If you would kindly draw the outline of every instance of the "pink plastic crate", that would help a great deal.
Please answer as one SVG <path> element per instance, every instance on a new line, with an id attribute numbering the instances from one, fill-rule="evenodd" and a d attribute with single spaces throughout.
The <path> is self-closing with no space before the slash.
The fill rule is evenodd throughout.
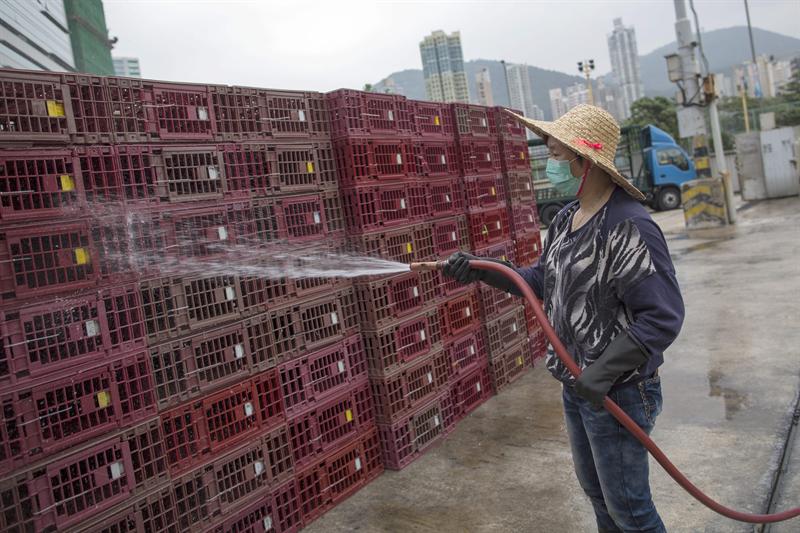
<path id="1" fill-rule="evenodd" d="M 534 202 L 529 204 L 513 204 L 510 206 L 511 216 L 511 224 L 513 235 L 536 233 L 540 231 L 539 227 L 540 223 L 539 221 L 537 207 Z"/>
<path id="2" fill-rule="evenodd" d="M 535 199 L 534 188 L 532 182 L 532 173 L 528 170 L 505 172 L 509 200 L 518 203 L 522 203 L 535 204 Z"/>
<path id="3" fill-rule="evenodd" d="M 483 365 L 473 371 L 472 373 L 460 378 L 451 385 L 451 392 L 450 396 L 453 404 L 453 409 L 458 420 L 463 418 L 487 400 L 492 394 L 492 386 L 491 377 L 486 362 Z"/>
<path id="4" fill-rule="evenodd" d="M 442 302 L 440 302 L 439 307 L 441 315 L 442 331 L 446 339 L 457 337 L 475 327 L 480 322 L 480 310 L 476 291 L 473 289 Z"/>
<path id="5" fill-rule="evenodd" d="M 486 247 L 504 241 L 510 240 L 511 236 L 510 226 L 507 208 L 503 207 L 498 209 L 485 210 L 478 212 L 470 212 L 467 216 L 470 234 L 470 241 L 473 249 L 477 249 Z"/>
<path id="6" fill-rule="evenodd" d="M 268 496 L 251 498 L 252 502 L 240 508 L 232 510 L 230 515 L 213 528 L 204 531 L 216 533 L 296 533 L 302 526 L 297 493 L 297 485 L 295 479 L 291 480 L 278 487 L 270 487 Z"/>
<path id="7" fill-rule="evenodd" d="M 471 176 L 463 178 L 465 193 L 466 205 L 467 211 L 478 211 L 486 209 L 494 209 L 506 206 L 508 197 L 506 192 L 505 181 L 502 174 L 498 173 L 479 176 Z"/>
<path id="8" fill-rule="evenodd" d="M 404 137 L 349 137 L 333 141 L 340 184 L 344 186 L 353 186 L 390 181 L 413 180 L 418 176 L 411 139 Z"/>
<path id="9" fill-rule="evenodd" d="M 452 139 L 455 133 L 454 121 L 451 108 L 448 103 L 411 100 L 409 100 L 409 104 L 413 117 L 414 128 L 416 134 L 425 137 Z"/>
<path id="10" fill-rule="evenodd" d="M 518 344 L 528 337 L 528 326 L 526 316 L 526 310 L 524 305 L 515 299 L 513 306 L 502 315 L 497 317 L 492 317 L 485 323 L 487 352 L 490 360 L 503 353 L 512 346 Z"/>
<path id="11" fill-rule="evenodd" d="M 524 374 L 525 370 L 533 366 L 531 354 L 531 348 L 527 338 L 523 341 L 511 347 L 491 360 L 489 366 L 495 393 L 500 392 Z"/>
<path id="12" fill-rule="evenodd" d="M 497 106 L 492 109 L 497 123 L 497 131 L 501 138 L 506 139 L 522 141 L 526 141 L 526 128 L 515 118 L 505 112 L 505 108 Z M 510 110 L 522 116 L 522 111 L 516 110 Z"/>
<path id="13" fill-rule="evenodd" d="M 345 220 L 339 191 L 327 191 L 317 193 L 280 197 L 255 199 L 252 203 L 252 212 L 254 227 L 242 243 L 254 246 L 269 246 L 277 244 L 301 245 L 312 244 L 330 239 L 337 239 L 343 236 Z"/>
<path id="14" fill-rule="evenodd" d="M 482 138 L 495 137 L 497 133 L 496 119 L 492 108 L 473 104 L 455 103 L 450 106 L 453 111 L 458 137 L 462 139 L 467 138 Z"/>
<path id="15" fill-rule="evenodd" d="M 380 232 L 374 232 L 367 234 L 349 237 L 349 245 L 352 250 L 366 255 L 404 263 L 409 263 L 419 261 L 428 261 L 435 257 L 432 227 L 431 223 L 422 223 L 398 228 L 389 228 Z"/>
<path id="16" fill-rule="evenodd" d="M 451 379 L 459 379 L 469 374 L 474 370 L 483 364 L 486 359 L 485 345 L 483 328 L 466 333 L 456 339 L 449 341 L 445 344 L 445 352 L 452 369 L 452 374 Z"/>
<path id="17" fill-rule="evenodd" d="M 453 177 L 458 176 L 459 170 L 458 154 L 456 145 L 453 141 L 447 140 L 418 139 L 413 141 L 413 148 L 417 175 L 432 178 Z"/>
<path id="18" fill-rule="evenodd" d="M 461 216 L 451 217 L 434 220 L 432 226 L 435 247 L 434 252 L 436 257 L 440 259 L 445 259 L 457 251 L 465 251 L 469 250 L 470 246 L 466 217 L 462 214 Z"/>
<path id="19" fill-rule="evenodd" d="M 527 140 L 523 139 L 519 140 L 503 139 L 501 142 L 502 167 L 504 172 L 521 171 L 531 172 L 530 158 L 528 149 Z"/>
<path id="20" fill-rule="evenodd" d="M 427 195 L 427 188 L 424 183 L 418 182 L 364 186 L 346 188 L 341 191 L 346 228 L 349 233 L 354 234 L 377 231 L 387 227 L 412 224 L 427 218 L 430 210 Z"/>
<path id="21" fill-rule="evenodd" d="M 375 331 L 367 330 L 362 331 L 363 340 L 371 375 L 380 376 L 394 372 L 402 366 L 417 358 L 441 347 L 442 337 L 439 309 L 435 307 Z"/>
<path id="22" fill-rule="evenodd" d="M 534 264 L 538 261 L 542 251 L 542 245 L 540 231 L 538 230 L 528 233 L 518 233 L 514 235 L 515 249 L 515 259 L 517 266 L 528 266 Z"/>
<path id="23" fill-rule="evenodd" d="M 417 273 L 413 272 L 390 276 L 374 276 L 357 279 L 354 284 L 360 322 L 364 329 L 379 329 L 389 325 L 404 317 L 421 310 L 437 296 L 437 292 L 431 272 Z"/>
<path id="24" fill-rule="evenodd" d="M 493 139 L 480 139 L 462 138 L 459 142 L 459 150 L 462 176 L 471 176 L 484 174 L 499 173 L 502 171 L 502 162 L 498 143 Z"/>
<path id="25" fill-rule="evenodd" d="M 364 92 L 347 89 L 342 89 L 325 94 L 330 120 L 332 137 L 342 137 L 362 135 L 408 135 L 412 133 L 412 120 L 409 102 L 404 96 L 396 95 Z"/>
<path id="26" fill-rule="evenodd" d="M 444 179 L 426 180 L 428 191 L 429 204 L 431 209 L 430 216 L 435 218 L 463 214 L 465 207 L 463 181 L 459 178 L 442 178 Z"/>

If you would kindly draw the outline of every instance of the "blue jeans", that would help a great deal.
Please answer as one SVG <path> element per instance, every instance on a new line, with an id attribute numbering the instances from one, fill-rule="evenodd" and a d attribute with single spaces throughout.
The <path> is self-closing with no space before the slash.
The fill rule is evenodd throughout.
<path id="1" fill-rule="evenodd" d="M 596 408 L 578 396 L 570 386 L 564 386 L 563 395 L 566 424 L 569 435 L 575 469 L 579 483 L 591 501 L 595 512 L 599 532 L 641 532 L 664 533 L 666 529 L 653 503 L 649 483 L 648 453 L 645 447 L 640 443 L 603 408 Z M 662 399 L 660 377 L 656 376 L 638 383 L 612 391 L 609 396 L 648 434 L 652 431 L 657 416 L 662 410 Z"/>

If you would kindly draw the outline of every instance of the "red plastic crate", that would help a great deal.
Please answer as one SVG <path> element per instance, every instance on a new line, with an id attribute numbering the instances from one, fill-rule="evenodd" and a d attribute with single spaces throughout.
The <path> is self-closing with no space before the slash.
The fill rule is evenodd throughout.
<path id="1" fill-rule="evenodd" d="M 444 179 L 426 180 L 428 191 L 429 203 L 431 210 L 430 214 L 433 218 L 463 214 L 465 207 L 463 181 L 459 178 L 446 178 Z"/>
<path id="2" fill-rule="evenodd" d="M 490 361 L 489 366 L 495 393 L 498 393 L 521 376 L 527 368 L 532 367 L 531 352 L 530 345 L 527 339 L 508 349 Z"/>
<path id="3" fill-rule="evenodd" d="M 255 226 L 254 232 L 242 243 L 257 246 L 268 246 L 281 243 L 302 244 L 340 237 L 344 229 L 344 219 L 339 191 L 328 191 L 319 193 L 293 196 L 254 199 L 252 209 Z"/>
<path id="4" fill-rule="evenodd" d="M 0 506 L 0 525 L 4 531 L 62 531 L 71 526 L 88 520 L 96 514 L 128 499 L 136 488 L 132 473 L 133 469 L 130 456 L 124 442 L 110 440 L 83 449 L 71 455 L 59 457 L 40 468 L 20 472 L 0 482 L 0 492 L 3 496 Z"/>
<path id="5" fill-rule="evenodd" d="M 411 100 L 409 100 L 409 105 L 413 118 L 415 133 L 424 137 L 452 139 L 455 133 L 454 121 L 451 108 L 448 103 Z"/>
<path id="6" fill-rule="evenodd" d="M 463 284 L 450 277 L 446 276 L 440 271 L 436 271 L 431 273 L 434 285 L 437 291 L 437 298 L 446 299 L 461 294 L 474 287 L 470 284 Z"/>
<path id="7" fill-rule="evenodd" d="M 189 531 L 218 519 L 222 512 L 222 508 L 216 482 L 214 469 L 212 464 L 207 464 L 179 477 L 173 477 L 172 488 L 176 518 L 176 531 Z"/>
<path id="8" fill-rule="evenodd" d="M 127 211 L 121 209 L 116 212 L 104 212 L 93 217 L 90 224 L 92 246 L 99 258 L 97 269 L 103 281 L 117 283 L 136 280 L 146 276 L 161 274 L 162 269 L 166 271 L 169 266 L 166 262 L 169 251 L 175 248 L 175 234 L 169 220 L 157 213 L 137 210 Z"/>
<path id="9" fill-rule="evenodd" d="M 486 320 L 491 320 L 506 312 L 513 307 L 519 304 L 518 298 L 508 292 L 502 291 L 487 285 L 481 284 L 478 289 L 482 315 Z"/>
<path id="10" fill-rule="evenodd" d="M 250 344 L 251 366 L 255 369 L 269 368 L 304 353 L 316 350 L 345 339 L 358 330 L 358 317 L 353 290 L 351 286 L 311 300 L 303 301 L 270 311 L 248 319 L 244 322 Z"/>
<path id="11" fill-rule="evenodd" d="M 0 230 L 0 293 L 4 303 L 12 300 L 82 289 L 95 285 L 98 277 L 98 259 L 97 250 L 92 246 L 89 226 L 85 221 L 67 223 L 34 225 L 12 229 Z"/>
<path id="12" fill-rule="evenodd" d="M 359 438 L 351 441 L 345 446 L 331 453 L 326 457 L 317 461 L 297 476 L 298 498 L 304 525 L 309 524 L 332 507 L 340 503 L 383 472 L 383 466 L 380 459 L 380 442 L 374 429 Z"/>
<path id="13" fill-rule="evenodd" d="M 527 140 L 523 139 L 519 140 L 503 139 L 500 146 L 502 161 L 502 167 L 504 172 L 521 171 L 531 172 L 531 166 Z"/>
<path id="14" fill-rule="evenodd" d="M 429 211 L 426 186 L 422 183 L 399 183 L 376 186 L 372 185 L 342 189 L 342 198 L 346 228 L 349 233 L 355 234 L 381 230 L 385 227 L 413 224 L 428 217 Z"/>
<path id="15" fill-rule="evenodd" d="M 403 263 L 409 263 L 419 261 L 427 261 L 434 258 L 434 246 L 432 228 L 431 223 L 422 223 L 404 227 L 388 229 L 384 231 L 350 237 L 349 242 L 350 246 L 353 250 L 366 255 Z"/>
<path id="16" fill-rule="evenodd" d="M 458 251 L 465 251 L 469 250 L 470 246 L 466 217 L 462 215 L 461 216 L 451 217 L 434 220 L 432 226 L 434 241 L 434 253 L 436 258 L 443 259 Z"/>
<path id="17" fill-rule="evenodd" d="M 72 151 L 65 149 L 51 149 L 47 150 L 3 150 L 0 154 L 0 222 L 29 221 L 36 219 L 50 219 L 54 217 L 74 217 L 82 214 L 86 207 L 80 170 Z"/>
<path id="18" fill-rule="evenodd" d="M 223 391 L 202 399 L 202 405 L 210 443 L 211 452 L 214 453 L 229 446 L 258 432 L 260 428 L 257 399 L 252 382 L 243 382 L 229 387 Z"/>
<path id="19" fill-rule="evenodd" d="M 506 240 L 486 247 L 475 250 L 475 255 L 482 257 L 488 257 L 494 259 L 511 262 L 513 264 L 515 260 L 515 252 L 514 241 L 510 240 Z"/>
<path id="20" fill-rule="evenodd" d="M 189 337 L 170 341 L 148 349 L 153 375 L 155 392 L 158 399 L 159 409 L 165 409 L 199 396 L 214 391 L 227 384 L 239 381 L 250 374 L 248 349 L 249 344 L 245 328 L 240 322 L 232 325 L 204 331 Z"/>
<path id="21" fill-rule="evenodd" d="M 367 364 L 361 338 L 356 334 L 330 347 L 319 350 L 311 354 L 285 362 L 278 367 L 281 383 L 283 403 L 290 418 L 294 412 L 303 411 L 350 387 L 367 375 Z"/>
<path id="22" fill-rule="evenodd" d="M 472 329 L 480 320 L 480 311 L 476 291 L 473 289 L 440 303 L 439 308 L 441 314 L 442 332 L 445 338 L 454 338 Z"/>
<path id="23" fill-rule="evenodd" d="M 108 142 L 111 138 L 111 126 L 108 100 L 102 77 L 85 74 L 52 73 L 3 69 L 0 73 L 0 142 L 18 142 L 95 143 Z"/>
<path id="24" fill-rule="evenodd" d="M 362 335 L 370 373 L 376 376 L 386 375 L 395 371 L 403 365 L 419 357 L 437 349 L 441 346 L 442 334 L 440 322 L 439 309 L 435 307 L 375 331 L 363 330 Z"/>
<path id="25" fill-rule="evenodd" d="M 82 522 L 80 528 L 81 533 L 110 533 L 160 531 L 177 531 L 178 515 L 174 491 L 171 486 L 168 485 L 139 497 L 130 498 L 126 499 L 124 504 L 104 513 L 94 513 L 91 518 Z"/>
<path id="26" fill-rule="evenodd" d="M 448 361 L 452 368 L 452 374 L 451 379 L 457 379 L 463 377 L 482 365 L 486 358 L 484 335 L 482 327 L 473 331 L 469 332 L 454 340 L 449 341 L 445 346 L 445 351 Z"/>
<path id="27" fill-rule="evenodd" d="M 108 95 L 115 138 L 118 142 L 187 141 L 209 141 L 215 139 L 217 124 L 211 104 L 211 95 L 208 86 L 114 77 L 104 78 Z"/>
<path id="28" fill-rule="evenodd" d="M 63 372 L 19 386 L 6 386 L 0 396 L 4 414 L 3 433 L 7 433 L 5 438 L 9 464 L 24 464 L 77 444 L 97 435 L 111 431 L 155 414 L 155 398 L 150 367 L 145 354 L 139 353 L 90 368 L 83 368 L 80 373 Z"/>
<path id="29" fill-rule="evenodd" d="M 492 139 L 483 139 L 479 140 L 473 139 L 461 139 L 459 142 L 459 151 L 462 176 L 470 176 L 497 173 L 502 172 L 502 162 L 501 155 L 498 143 Z"/>
<path id="30" fill-rule="evenodd" d="M 445 140 L 439 140 L 419 139 L 413 141 L 413 149 L 417 175 L 430 178 L 453 177 L 458 176 L 459 172 L 459 162 L 458 153 L 456 145 L 453 141 Z"/>
<path id="31" fill-rule="evenodd" d="M 226 181 L 229 193 L 242 194 L 257 197 L 284 194 L 304 193 L 335 189 L 338 183 L 333 147 L 329 141 L 285 144 L 263 143 L 250 143 L 226 145 L 224 153 Z"/>
<path id="32" fill-rule="evenodd" d="M 508 212 L 506 207 L 495 209 L 476 212 L 470 212 L 467 217 L 470 233 L 470 241 L 474 249 L 483 248 L 504 241 L 510 240 L 511 236 Z"/>
<path id="33" fill-rule="evenodd" d="M 338 137 L 365 135 L 408 135 L 412 133 L 412 120 L 409 102 L 404 96 L 387 94 L 362 92 L 348 89 L 341 89 L 336 91 L 330 92 L 325 95 L 331 126 L 331 136 Z"/>
<path id="34" fill-rule="evenodd" d="M 512 214 L 511 221 L 512 231 L 514 235 L 522 234 L 537 233 L 540 231 L 537 207 L 535 203 L 529 204 L 511 204 L 510 209 Z"/>
<path id="35" fill-rule="evenodd" d="M 343 139 L 335 140 L 333 144 L 337 163 L 337 170 L 340 184 L 346 187 L 388 181 L 396 181 L 412 179 L 416 178 L 417 166 L 415 161 L 412 142 L 409 138 L 401 137 L 394 138 L 354 137 L 350 137 Z"/>
<path id="36" fill-rule="evenodd" d="M 329 117 L 324 95 L 317 92 L 307 92 L 269 89 L 264 91 L 268 113 L 267 119 L 271 136 L 276 139 L 319 137 L 329 137 Z"/>
<path id="37" fill-rule="evenodd" d="M 368 431 L 374 424 L 373 400 L 368 381 L 364 379 L 339 395 L 318 404 L 308 410 L 297 413 L 288 421 L 289 432 L 294 458 L 295 469 L 300 469 L 316 458 L 330 453 L 343 443 Z"/>
<path id="38" fill-rule="evenodd" d="M 365 329 L 378 329 L 387 326 L 412 313 L 417 312 L 436 298 L 437 293 L 431 273 L 411 273 L 389 276 L 375 276 L 355 280 L 354 287 L 360 322 Z"/>
<path id="39" fill-rule="evenodd" d="M 535 333 L 530 336 L 529 341 L 530 341 L 532 358 L 534 360 L 545 357 L 548 349 L 549 342 L 545 336 L 543 331 L 540 327 Z"/>
<path id="40" fill-rule="evenodd" d="M 446 354 L 443 350 L 438 351 L 419 357 L 390 374 L 383 376 L 373 376 L 370 381 L 375 408 L 375 418 L 378 423 L 392 424 L 420 405 L 447 388 L 452 371 Z"/>
<path id="41" fill-rule="evenodd" d="M 527 137 L 526 128 L 516 119 L 504 111 L 507 109 L 496 105 L 492 110 L 496 119 L 497 131 L 502 139 L 525 141 Z M 518 110 L 510 110 L 522 116 L 523 112 Z"/>
<path id="42" fill-rule="evenodd" d="M 302 526 L 301 517 L 297 499 L 297 482 L 293 479 L 279 487 L 269 489 L 269 496 L 260 495 L 254 498 L 252 502 L 242 508 L 233 511 L 231 515 L 215 527 L 203 531 L 218 533 L 296 533 Z"/>
<path id="43" fill-rule="evenodd" d="M 154 345 L 177 336 L 239 318 L 242 306 L 240 284 L 236 276 L 210 276 L 208 277 L 167 277 L 143 281 L 139 285 L 139 291 L 143 317 L 149 344 Z"/>
<path id="44" fill-rule="evenodd" d="M 473 104 L 455 103 L 451 105 L 459 138 L 484 138 L 496 136 L 497 132 L 496 120 L 493 113 L 493 109 L 488 107 Z"/>
<path id="45" fill-rule="evenodd" d="M 501 316 L 487 321 L 485 326 L 486 334 L 486 343 L 488 356 L 490 360 L 503 353 L 512 346 L 519 343 L 524 339 L 528 337 L 528 332 L 525 308 L 523 304 L 516 304 L 513 308 Z"/>
<path id="46" fill-rule="evenodd" d="M 542 246 L 540 232 L 538 230 L 533 232 L 514 235 L 515 249 L 515 257 L 516 265 L 521 267 L 534 264 L 538 261 L 542 251 Z"/>
<path id="47" fill-rule="evenodd" d="M 505 173 L 507 184 L 508 197 L 512 202 L 521 203 L 526 203 L 535 204 L 535 199 L 534 188 L 532 182 L 532 176 L 530 171 L 513 171 Z"/>
<path id="48" fill-rule="evenodd" d="M 487 364 L 485 363 L 471 373 L 455 381 L 451 387 L 451 398 L 456 417 L 459 421 L 488 399 L 492 394 L 492 384 Z"/>
<path id="49" fill-rule="evenodd" d="M 506 206 L 508 198 L 506 192 L 505 181 L 502 174 L 497 173 L 480 176 L 471 176 L 463 179 L 465 193 L 466 205 L 467 211 L 472 212 L 487 209 L 494 209 Z"/>
<path id="50" fill-rule="evenodd" d="M 383 463 L 386 468 L 394 470 L 399 470 L 405 467 L 423 454 L 432 446 L 443 439 L 453 429 L 455 422 L 455 414 L 449 392 L 445 392 L 429 403 L 418 408 L 411 414 L 391 425 L 379 424 L 378 429 L 380 437 Z"/>
<path id="51" fill-rule="evenodd" d="M 93 362 L 106 356 L 131 350 L 144 344 L 144 333 L 138 295 L 135 286 L 119 286 L 88 294 L 82 297 L 67 298 L 0 312 L 0 383 L 19 383 L 57 370 Z"/>

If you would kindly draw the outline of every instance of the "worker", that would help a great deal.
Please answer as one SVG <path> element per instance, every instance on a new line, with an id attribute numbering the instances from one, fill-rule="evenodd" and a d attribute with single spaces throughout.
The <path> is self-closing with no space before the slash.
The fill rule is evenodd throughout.
<path id="1" fill-rule="evenodd" d="M 541 257 L 535 265 L 515 268 L 542 301 L 552 327 L 583 372 L 576 381 L 548 345 L 545 366 L 562 383 L 565 417 L 577 480 L 593 505 L 599 532 L 662 532 L 666 530 L 653 502 L 649 482 L 648 451 L 601 405 L 606 394 L 649 434 L 663 405 L 659 371 L 665 349 L 676 339 L 684 319 L 684 305 L 665 239 L 658 226 L 640 202 L 645 196 L 617 171 L 614 162 L 620 132 L 618 124 L 603 108 L 580 104 L 554 122 L 532 120 L 513 115 L 546 141 L 550 156 L 546 166 L 547 178 L 560 193 L 578 196 L 558 213 L 548 230 Z M 503 274 L 470 268 L 471 259 L 495 260 L 458 252 L 450 257 L 443 273 L 463 283 L 481 282 L 520 296 L 519 292 Z"/>

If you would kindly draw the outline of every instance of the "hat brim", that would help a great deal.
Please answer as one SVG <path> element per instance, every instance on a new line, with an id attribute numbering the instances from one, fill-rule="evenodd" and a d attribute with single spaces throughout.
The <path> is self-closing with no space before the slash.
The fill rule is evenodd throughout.
<path id="1" fill-rule="evenodd" d="M 575 135 L 570 132 L 560 129 L 555 122 L 534 120 L 520 115 L 507 109 L 502 110 L 507 113 L 542 138 L 552 137 L 605 171 L 614 182 L 621 187 L 630 195 L 640 201 L 646 200 L 646 196 L 617 170 L 612 161 L 608 161 L 604 158 L 598 157 L 598 153 L 592 148 L 588 146 L 576 146 L 572 141 Z"/>

